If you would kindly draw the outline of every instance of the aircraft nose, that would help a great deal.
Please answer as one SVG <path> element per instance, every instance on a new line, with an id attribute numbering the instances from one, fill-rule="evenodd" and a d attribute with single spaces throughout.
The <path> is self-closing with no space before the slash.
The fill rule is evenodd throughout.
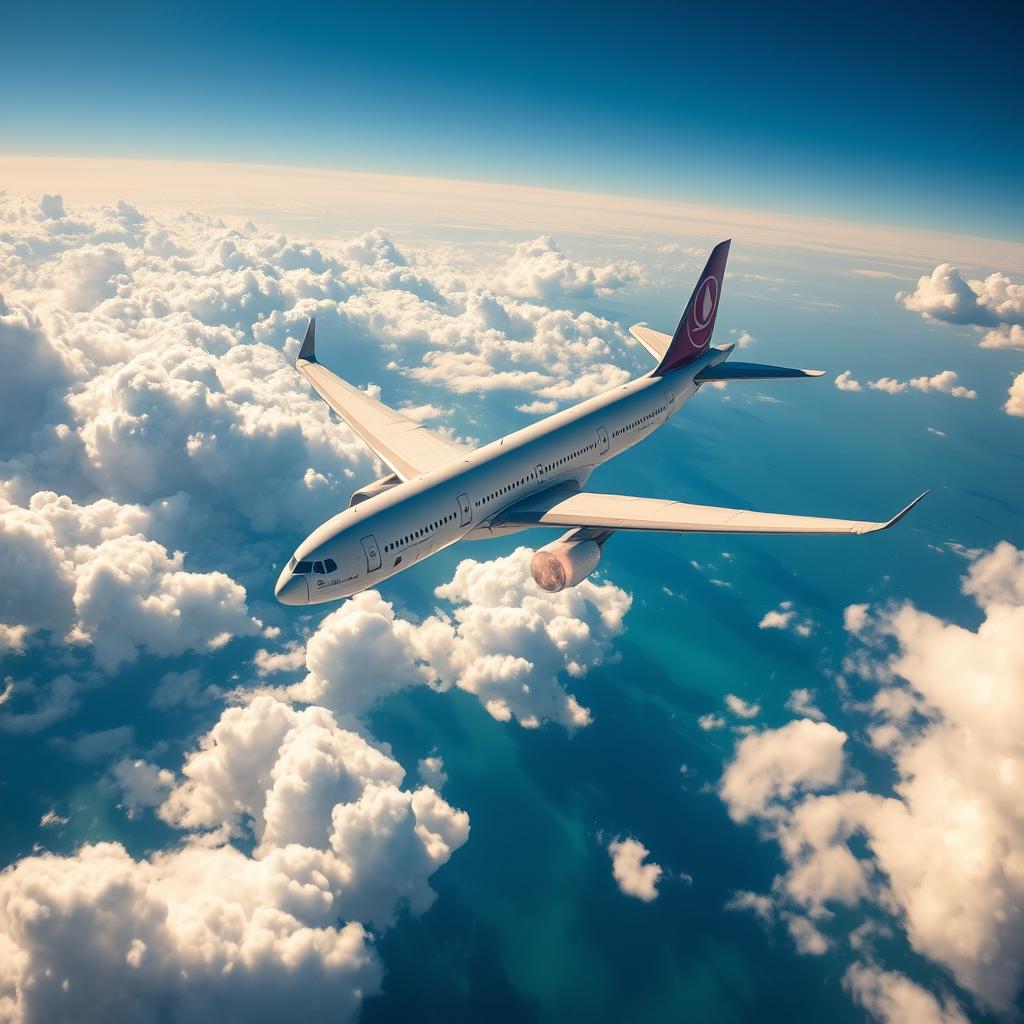
<path id="1" fill-rule="evenodd" d="M 308 603 L 308 587 L 306 577 L 302 575 L 293 575 L 286 566 L 280 575 L 275 588 L 275 596 L 280 603 L 292 606 L 300 606 Z"/>

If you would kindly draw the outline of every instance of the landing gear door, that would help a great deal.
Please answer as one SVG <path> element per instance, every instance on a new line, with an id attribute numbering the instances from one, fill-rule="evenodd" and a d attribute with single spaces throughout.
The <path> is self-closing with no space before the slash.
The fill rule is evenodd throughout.
<path id="1" fill-rule="evenodd" d="M 458 494 L 458 500 L 460 519 L 460 526 L 466 526 L 470 524 L 472 520 L 472 515 L 471 504 L 466 494 Z"/>
<path id="2" fill-rule="evenodd" d="M 607 431 L 604 427 L 598 427 L 598 433 L 599 447 L 602 454 L 607 453 L 609 449 L 609 439 Z"/>
<path id="3" fill-rule="evenodd" d="M 374 537 L 370 535 L 361 539 L 361 543 L 367 560 L 367 568 L 368 572 L 373 572 L 381 568 L 381 559 L 379 547 Z"/>

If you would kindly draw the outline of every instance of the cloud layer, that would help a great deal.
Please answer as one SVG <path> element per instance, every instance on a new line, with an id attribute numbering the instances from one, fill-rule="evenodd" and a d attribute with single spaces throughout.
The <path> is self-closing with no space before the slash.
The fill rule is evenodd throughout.
<path id="1" fill-rule="evenodd" d="M 0 730 L 39 733 L 80 709 L 90 685 L 119 676 L 139 659 L 209 654 L 240 638 L 261 636 L 267 647 L 255 656 L 259 695 L 240 691 L 179 765 L 163 762 L 164 743 L 143 755 L 129 726 L 51 739 L 55 749 L 97 761 L 130 819 L 155 814 L 180 838 L 143 857 L 116 843 L 90 842 L 73 853 L 25 856 L 0 874 L 0 1019 L 19 1021 L 66 1019 L 278 1020 L 287 1013 L 351 1018 L 383 977 L 373 938 L 402 912 L 421 913 L 434 898 L 428 880 L 469 837 L 469 818 L 439 796 L 446 775 L 438 753 L 420 761 L 421 786 L 405 787 L 403 767 L 369 735 L 361 716 L 388 694 L 409 686 L 468 690 L 493 717 L 531 727 L 551 721 L 573 729 L 590 723 L 590 713 L 566 687 L 613 657 L 631 597 L 610 583 L 591 581 L 560 595 L 541 594 L 531 581 L 527 549 L 489 563 L 467 559 L 435 594 L 441 606 L 424 618 L 399 613 L 376 592 L 364 594 L 312 625 L 307 645 L 258 621 L 241 580 L 264 578 L 281 538 L 343 508 L 351 491 L 377 474 L 373 459 L 293 370 L 297 338 L 313 314 L 327 338 L 344 340 L 363 381 L 373 367 L 446 390 L 410 412 L 421 419 L 447 416 L 448 394 L 508 390 L 548 410 L 627 379 L 612 359 L 614 345 L 629 344 L 617 323 L 561 306 L 563 299 L 603 295 L 641 280 L 634 263 L 577 263 L 544 237 L 481 265 L 401 246 L 380 230 L 318 246 L 200 216 L 152 217 L 129 205 L 76 207 L 51 194 L 38 202 L 0 195 L 0 353 L 11 370 L 0 382 L 0 647 L 75 667 L 6 680 L 0 691 Z M 213 714 L 231 685 L 195 661 L 154 672 L 149 705 L 158 713 Z M 371 672 L 354 654 L 379 639 Z"/>
<path id="2" fill-rule="evenodd" d="M 389 755 L 356 733 L 342 729 L 325 708 L 295 709 L 266 695 L 227 711 L 187 758 L 178 781 L 165 771 L 153 787 L 153 769 L 142 761 L 121 767 L 121 782 L 138 807 L 161 799 L 159 815 L 186 834 L 179 846 L 137 860 L 116 843 L 87 844 L 72 856 L 40 855 L 24 858 L 0 876 L 0 1016 L 11 1021 L 142 1019 L 268 1021 L 330 1009 L 337 1019 L 353 1018 L 363 998 L 378 988 L 382 972 L 369 929 L 390 926 L 400 906 L 420 913 L 434 899 L 427 880 L 468 837 L 469 819 L 428 786 L 403 790 L 403 770 Z M 250 838 L 251 855 L 228 840 Z"/>
<path id="3" fill-rule="evenodd" d="M 532 550 L 520 547 L 512 555 L 486 562 L 467 559 L 460 563 L 452 580 L 436 589 L 436 595 L 454 606 L 452 614 L 439 611 L 417 623 L 401 617 L 375 590 L 361 594 L 326 617 L 306 645 L 307 678 L 287 691 L 292 698 L 326 705 L 339 714 L 359 716 L 389 693 L 419 684 L 442 690 L 455 686 L 476 695 L 490 715 L 505 722 L 514 718 L 525 728 L 551 721 L 573 729 L 590 723 L 590 713 L 563 685 L 564 676 L 577 681 L 612 655 L 611 641 L 622 632 L 631 597 L 613 584 L 588 581 L 554 595 L 538 591 L 528 571 Z M 368 648 L 378 653 L 370 666 L 358 654 Z"/>
<path id="4" fill-rule="evenodd" d="M 989 1009 L 1008 1011 L 1024 981 L 1024 877 L 1018 859 L 1024 840 L 1024 820 L 1015 796 L 1024 767 L 1019 738 L 1024 727 L 1024 554 L 1005 541 L 972 562 L 962 588 L 977 603 L 982 619 L 976 630 L 953 625 L 908 603 L 876 610 L 862 604 L 847 609 L 847 628 L 857 641 L 846 667 L 874 691 L 869 700 L 852 704 L 849 710 L 866 715 L 866 740 L 891 763 L 897 782 L 892 795 L 867 789 L 849 766 L 850 736 L 825 721 L 800 720 L 742 738 L 719 789 L 735 821 L 759 820 L 774 836 L 788 865 L 767 898 L 769 913 L 807 918 L 829 945 L 828 926 L 835 906 L 861 906 L 875 917 L 890 918 L 904 928 L 912 948 L 947 969 L 958 984 Z M 881 1020 L 895 1020 L 915 1006 L 925 1020 L 962 1020 L 959 1009 L 939 1001 L 900 976 L 868 965 L 851 968 L 846 983 L 855 997 Z"/>

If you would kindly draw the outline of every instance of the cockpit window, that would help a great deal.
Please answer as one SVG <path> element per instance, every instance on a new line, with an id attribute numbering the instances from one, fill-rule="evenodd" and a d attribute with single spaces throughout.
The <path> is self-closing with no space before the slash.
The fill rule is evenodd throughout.
<path id="1" fill-rule="evenodd" d="M 331 573 L 337 571 L 337 566 L 336 562 L 332 559 L 324 559 L 324 567 L 326 572 Z"/>
<path id="2" fill-rule="evenodd" d="M 292 571 L 295 574 L 307 574 L 311 572 L 313 567 L 311 561 L 298 561 Z"/>
<path id="3" fill-rule="evenodd" d="M 324 566 L 322 561 L 315 561 L 313 568 L 314 572 L 318 574 L 323 574 L 324 570 Z"/>
<path id="4" fill-rule="evenodd" d="M 297 559 L 293 556 L 290 560 L 288 564 L 288 568 L 289 572 L 294 572 L 297 563 Z"/>

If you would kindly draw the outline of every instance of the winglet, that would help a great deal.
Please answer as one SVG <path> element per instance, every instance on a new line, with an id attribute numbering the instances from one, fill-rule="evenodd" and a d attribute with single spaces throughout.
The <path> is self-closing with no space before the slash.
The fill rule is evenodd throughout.
<path id="1" fill-rule="evenodd" d="M 869 524 L 867 529 L 861 532 L 874 532 L 889 529 L 902 519 L 930 492 L 927 490 L 914 499 L 904 508 L 888 521 L 883 523 L 879 523 Z"/>
<path id="2" fill-rule="evenodd" d="M 310 318 L 299 353 L 298 359 L 313 363 L 317 362 L 315 354 L 315 318 Z"/>

